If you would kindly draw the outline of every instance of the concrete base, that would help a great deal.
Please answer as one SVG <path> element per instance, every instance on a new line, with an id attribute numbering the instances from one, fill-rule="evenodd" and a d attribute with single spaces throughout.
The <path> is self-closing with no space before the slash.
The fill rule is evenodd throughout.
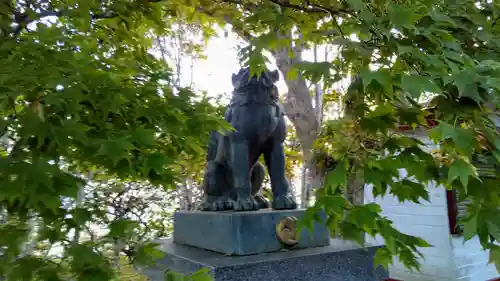
<path id="1" fill-rule="evenodd" d="M 247 212 L 209 212 L 179 211 L 174 213 L 174 242 L 195 247 L 230 255 L 247 255 L 278 251 L 283 248 L 276 234 L 276 225 L 284 218 L 288 216 L 294 216 L 299 219 L 303 218 L 305 210 L 272 210 L 268 209 L 264 210 Z M 311 232 L 304 228 L 300 234 L 298 244 L 293 247 L 296 249 L 323 246 L 329 245 L 330 237 L 329 231 L 323 224 L 315 223 Z"/>
<path id="2" fill-rule="evenodd" d="M 388 272 L 382 268 L 375 268 L 373 261 L 375 251 L 379 246 L 363 248 L 353 243 L 334 239 L 329 246 L 277 252 L 246 256 L 228 256 L 213 252 L 173 243 L 171 239 L 161 239 L 159 249 L 165 253 L 165 257 L 157 262 L 156 266 L 143 269 L 143 273 L 153 281 L 164 281 L 164 271 L 168 269 L 188 275 L 193 273 L 201 268 L 209 268 L 215 281 L 385 281 L 388 277 Z"/>

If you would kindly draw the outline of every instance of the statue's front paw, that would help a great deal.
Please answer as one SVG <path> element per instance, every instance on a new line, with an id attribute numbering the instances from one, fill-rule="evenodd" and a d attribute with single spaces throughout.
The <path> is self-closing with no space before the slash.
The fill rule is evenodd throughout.
<path id="1" fill-rule="evenodd" d="M 213 203 L 208 201 L 204 201 L 198 206 L 198 210 L 203 211 L 214 211 L 213 208 Z"/>
<path id="2" fill-rule="evenodd" d="M 213 203 L 215 211 L 223 211 L 232 210 L 234 206 L 233 207 L 234 202 L 227 197 L 224 197 L 220 198 Z"/>
<path id="3" fill-rule="evenodd" d="M 213 212 L 231 210 L 233 207 L 232 201 L 229 197 L 225 196 L 221 196 L 219 197 L 213 197 L 206 199 L 198 206 L 198 210 L 203 211 L 211 211 Z"/>
<path id="4" fill-rule="evenodd" d="M 233 210 L 236 211 L 248 211 L 259 210 L 259 205 L 257 201 L 253 198 L 251 197 L 248 197 L 244 198 L 239 198 L 234 201 L 233 206 Z"/>
<path id="5" fill-rule="evenodd" d="M 289 195 L 284 195 L 280 196 L 276 196 L 275 198 L 273 198 L 272 204 L 272 208 L 276 210 L 291 209 L 297 209 L 297 204 L 293 196 Z"/>
<path id="6" fill-rule="evenodd" d="M 257 202 L 259 206 L 259 209 L 266 209 L 271 207 L 270 204 L 270 203 L 264 196 L 260 195 L 256 195 L 254 198 Z"/>

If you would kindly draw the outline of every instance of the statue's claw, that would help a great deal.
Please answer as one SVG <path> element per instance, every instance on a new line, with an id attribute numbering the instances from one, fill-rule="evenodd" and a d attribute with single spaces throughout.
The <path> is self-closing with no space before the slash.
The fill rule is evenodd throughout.
<path id="1" fill-rule="evenodd" d="M 266 209 L 271 207 L 270 204 L 270 203 L 264 196 L 260 195 L 256 195 L 254 198 L 258 205 L 259 205 L 259 209 Z"/>
<path id="2" fill-rule="evenodd" d="M 249 197 L 245 198 L 239 198 L 234 201 L 234 205 L 233 207 L 234 211 L 248 211 L 259 210 L 259 205 L 257 201 L 253 198 L 252 197 Z"/>
<path id="3" fill-rule="evenodd" d="M 297 209 L 297 204 L 293 196 L 289 195 L 280 195 L 282 196 L 277 196 L 274 198 L 273 199 L 272 204 L 272 208 L 276 210 L 291 209 Z"/>
<path id="4" fill-rule="evenodd" d="M 233 201 L 229 199 L 231 198 L 225 197 L 221 197 L 223 198 L 219 198 L 215 203 L 214 201 L 214 207 L 215 211 L 223 211 L 232 210 L 233 208 Z"/>
<path id="5" fill-rule="evenodd" d="M 213 203 L 208 201 L 203 201 L 198 207 L 197 209 L 200 211 L 213 211 Z"/>

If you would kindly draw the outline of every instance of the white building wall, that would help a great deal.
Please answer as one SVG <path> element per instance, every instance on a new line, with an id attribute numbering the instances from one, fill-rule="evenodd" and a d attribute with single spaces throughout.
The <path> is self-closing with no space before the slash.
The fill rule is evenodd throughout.
<path id="1" fill-rule="evenodd" d="M 382 198 L 373 198 L 371 189 L 368 185 L 365 190 L 365 203 L 376 202 L 382 207 L 384 215 L 391 220 L 396 228 L 403 233 L 423 238 L 434 247 L 420 249 L 425 258 L 421 263 L 421 272 L 411 272 L 404 267 L 396 257 L 394 263 L 389 269 L 390 278 L 405 281 L 456 281 L 455 272 L 449 269 L 454 268 L 452 243 L 450 235 L 445 192 L 443 188 L 430 187 L 430 202 L 423 202 L 422 204 L 408 203 L 401 203 L 393 196 L 386 196 Z M 367 238 L 367 242 L 382 244 L 383 240 L 379 237 L 375 239 Z"/>
<path id="2" fill-rule="evenodd" d="M 372 190 L 370 186 L 365 186 L 365 203 L 373 202 L 378 203 L 382 208 L 384 215 L 393 221 L 394 226 L 400 231 L 404 233 L 422 238 L 434 247 L 420 249 L 425 258 L 421 262 L 421 272 L 410 272 L 396 257 L 393 264 L 389 269 L 390 277 L 397 280 L 408 281 L 456 281 L 456 273 L 454 270 L 452 241 L 450 236 L 446 192 L 443 187 L 429 186 L 429 194 L 430 202 L 424 201 L 419 204 L 407 202 L 403 203 L 399 202 L 396 197 L 389 195 L 379 198 L 374 198 L 372 194 Z M 426 131 L 419 131 L 408 134 L 419 139 L 426 144 L 426 150 L 436 149 L 438 147 L 430 142 L 426 135 Z M 383 243 L 382 239 L 379 237 L 375 239 L 368 238 L 367 241 L 378 244 Z M 402 171 L 402 177 L 406 171 Z"/>
<path id="3" fill-rule="evenodd" d="M 489 256 L 489 251 L 483 251 L 478 238 L 475 237 L 464 243 L 463 236 L 453 235 L 451 239 L 453 248 L 453 257 L 455 264 L 457 275 L 457 281 L 486 281 L 495 279 L 500 277 L 500 275 L 493 264 L 488 264 Z"/>
<path id="4" fill-rule="evenodd" d="M 478 238 L 475 237 L 464 243 L 463 236 L 453 235 L 452 238 L 453 253 L 456 269 L 458 281 L 486 281 L 500 278 L 500 273 L 498 272 L 493 264 L 488 264 L 489 256 L 489 251 L 483 251 Z M 496 126 L 500 128 L 500 118 L 493 114 L 491 117 Z"/>
<path id="5" fill-rule="evenodd" d="M 421 237 L 434 247 L 420 249 L 425 258 L 421 262 L 421 272 L 409 272 L 396 257 L 394 263 L 389 269 L 390 277 L 397 280 L 408 281 L 488 281 L 500 277 L 494 265 L 488 263 L 489 255 L 488 251 L 483 251 L 477 237 L 464 243 L 462 235 L 450 235 L 446 190 L 442 187 L 429 186 L 429 194 L 430 202 L 424 201 L 420 204 L 399 202 L 397 198 L 389 195 L 382 198 L 374 198 L 371 186 L 366 185 L 365 190 L 365 203 L 376 202 L 382 207 L 383 214 L 393 221 L 395 227 L 400 231 L 407 234 Z M 429 141 L 424 132 L 411 133 L 412 137 L 416 137 L 425 143 L 428 150 L 438 148 Z M 375 244 L 383 244 L 381 237 L 373 238 L 367 237 L 367 242 Z"/>

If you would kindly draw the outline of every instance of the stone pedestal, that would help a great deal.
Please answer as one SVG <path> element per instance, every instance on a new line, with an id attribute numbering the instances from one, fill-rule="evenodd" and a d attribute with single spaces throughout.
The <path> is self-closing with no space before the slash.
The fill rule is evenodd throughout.
<path id="1" fill-rule="evenodd" d="M 304 215 L 304 210 L 282 210 L 278 211 L 268 210 L 259 210 L 261 211 L 241 212 L 191 212 L 181 211 L 174 213 L 174 231 L 173 242 L 180 244 L 187 245 L 217 252 L 228 255 L 247 255 L 278 251 L 283 248 L 276 234 L 276 226 L 280 221 L 286 217 L 292 216 L 301 219 Z M 329 231 L 323 224 L 315 223 L 312 230 L 303 229 L 300 234 L 298 243 L 293 248 L 298 249 L 322 246 L 327 246 L 330 241 Z"/>
<path id="2" fill-rule="evenodd" d="M 287 248 L 282 245 L 276 233 L 276 226 L 283 219 L 291 216 L 301 219 L 304 215 L 304 210 L 291 210 L 281 211 L 263 210 L 254 212 L 175 212 L 174 217 L 174 239 L 161 239 L 159 248 L 166 256 L 154 266 L 143 269 L 143 273 L 150 277 L 152 281 L 163 281 L 165 269 L 188 275 L 202 268 L 208 268 L 215 281 L 365 281 L 384 281 L 388 276 L 387 271 L 381 268 L 375 268 L 373 263 L 376 247 L 363 248 L 351 242 L 330 239 L 329 230 L 322 224 L 316 223 L 311 231 L 304 228 L 299 236 L 298 243 L 291 248 Z"/>
<path id="3" fill-rule="evenodd" d="M 157 262 L 156 266 L 144 269 L 143 273 L 153 281 L 164 281 L 164 271 L 168 269 L 189 275 L 201 268 L 209 268 L 215 281 L 385 281 L 388 277 L 387 271 L 381 268 L 375 268 L 373 262 L 376 247 L 361 248 L 353 243 L 340 240 L 334 240 L 327 246 L 260 254 L 244 256 L 229 256 L 201 249 L 174 243 L 169 239 L 159 240 L 159 249 L 165 253 L 165 257 Z"/>

